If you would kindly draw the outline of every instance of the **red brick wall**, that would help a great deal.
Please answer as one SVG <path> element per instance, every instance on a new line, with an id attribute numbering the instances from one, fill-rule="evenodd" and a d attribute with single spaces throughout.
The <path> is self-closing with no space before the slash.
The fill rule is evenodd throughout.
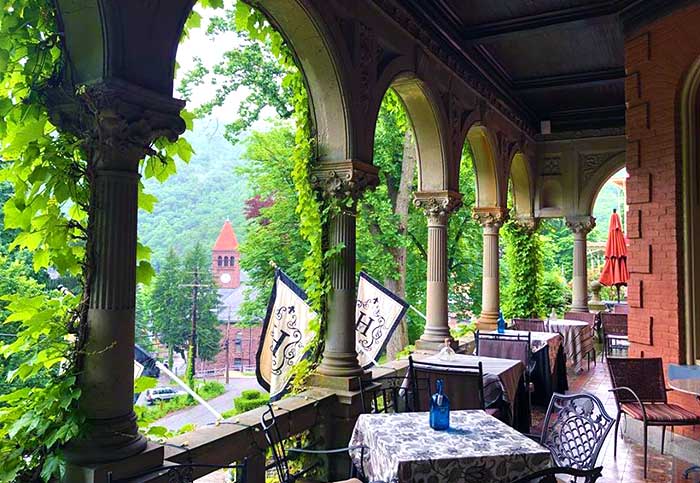
<path id="1" fill-rule="evenodd" d="M 679 109 L 679 94 L 690 66 L 700 55 L 700 6 L 695 5 L 675 12 L 626 37 L 625 45 L 627 120 L 627 168 L 630 176 L 627 186 L 630 249 L 628 260 L 631 276 L 628 295 L 630 309 L 629 318 L 629 333 L 633 355 L 662 356 L 666 363 L 679 363 L 684 355 L 683 305 L 681 165 Z M 690 409 L 700 410 L 700 406 L 691 398 L 673 397 Z M 700 440 L 700 429 L 693 436 Z"/>
<path id="2" fill-rule="evenodd" d="M 256 366 L 256 356 L 261 336 L 262 326 L 245 327 L 231 324 L 229 333 L 230 349 L 230 368 L 233 370 L 239 367 L 233 364 L 236 358 L 241 358 L 244 366 Z M 214 361 L 208 362 L 198 361 L 197 370 L 218 369 L 226 367 L 226 355 L 224 343 L 226 339 L 226 324 L 222 324 L 218 326 L 221 333 L 221 349 Z M 236 335 L 240 330 L 242 337 L 242 343 L 239 348 L 235 343 Z"/>

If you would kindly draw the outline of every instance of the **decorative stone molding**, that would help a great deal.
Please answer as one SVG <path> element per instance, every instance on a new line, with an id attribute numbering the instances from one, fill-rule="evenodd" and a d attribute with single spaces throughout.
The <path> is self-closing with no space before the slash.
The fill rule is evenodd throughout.
<path id="1" fill-rule="evenodd" d="M 477 207 L 473 209 L 472 218 L 484 227 L 500 228 L 508 218 L 508 212 L 506 209 L 497 207 L 490 208 L 479 208 Z"/>
<path id="2" fill-rule="evenodd" d="M 364 190 L 375 187 L 379 182 L 378 169 L 374 166 L 370 164 L 355 160 L 344 160 L 342 161 L 333 161 L 320 163 L 314 170 L 311 177 L 311 181 L 315 188 L 321 192 L 324 197 L 333 198 L 345 198 L 350 197 L 355 200 L 359 198 Z"/>
<path id="3" fill-rule="evenodd" d="M 415 192 L 413 203 L 416 207 L 424 210 L 427 217 L 432 218 L 440 218 L 445 217 L 458 209 L 462 204 L 462 197 L 459 193 L 451 191 L 441 191 L 437 192 Z"/>
<path id="4" fill-rule="evenodd" d="M 587 235 L 596 225 L 596 219 L 592 216 L 578 216 L 574 217 L 566 217 L 566 226 L 575 234 L 580 234 Z"/>
<path id="5" fill-rule="evenodd" d="M 65 87 L 55 88 L 44 92 L 52 123 L 84 140 L 96 169 L 136 171 L 139 162 L 145 155 L 153 152 L 151 145 L 158 138 L 165 137 L 173 141 L 185 131 L 185 123 L 179 114 L 185 105 L 184 101 L 168 97 L 118 79 L 107 79 L 100 82 L 80 87 L 74 92 L 69 92 Z"/>
<path id="6" fill-rule="evenodd" d="M 538 228 L 540 223 L 540 219 L 535 217 L 527 216 L 515 216 L 514 222 L 528 233 L 532 234 L 532 233 L 536 232 Z"/>
<path id="7" fill-rule="evenodd" d="M 625 152 L 623 151 L 614 151 L 616 152 L 592 153 L 583 153 L 579 154 L 579 164 L 581 167 L 582 179 L 586 180 L 591 178 L 601 166 L 613 158 Z"/>

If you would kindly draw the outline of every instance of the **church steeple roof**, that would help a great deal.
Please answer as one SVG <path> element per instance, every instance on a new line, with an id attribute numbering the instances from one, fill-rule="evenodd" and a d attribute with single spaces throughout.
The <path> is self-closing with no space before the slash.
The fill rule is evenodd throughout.
<path id="1" fill-rule="evenodd" d="M 238 242 L 233 228 L 229 220 L 226 220 L 220 232 L 213 248 L 213 250 L 218 251 L 234 250 L 238 250 Z"/>

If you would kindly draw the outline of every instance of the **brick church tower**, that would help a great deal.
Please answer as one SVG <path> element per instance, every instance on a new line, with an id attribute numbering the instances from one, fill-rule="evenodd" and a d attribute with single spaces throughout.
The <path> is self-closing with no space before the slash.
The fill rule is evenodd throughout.
<path id="1" fill-rule="evenodd" d="M 212 252 L 212 271 L 219 287 L 219 288 L 234 289 L 240 287 L 240 268 L 239 264 L 240 254 L 238 248 L 238 242 L 232 226 L 229 220 L 226 220 L 214 245 Z"/>

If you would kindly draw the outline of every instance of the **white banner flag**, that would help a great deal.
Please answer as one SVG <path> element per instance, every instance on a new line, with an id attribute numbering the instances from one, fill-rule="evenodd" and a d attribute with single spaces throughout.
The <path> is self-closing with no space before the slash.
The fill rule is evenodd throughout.
<path id="1" fill-rule="evenodd" d="M 385 348 L 391 336 L 408 309 L 410 305 L 365 273 L 361 271 L 357 289 L 356 316 L 356 348 L 360 365 L 366 369 L 376 364 L 376 360 Z"/>
<path id="2" fill-rule="evenodd" d="M 270 400 L 275 401 L 284 395 L 291 377 L 291 369 L 307 355 L 307 347 L 316 334 L 310 329 L 309 324 L 316 316 L 306 302 L 306 294 L 285 274 L 281 270 L 277 270 L 271 296 L 268 304 L 266 316 L 263 324 L 262 339 L 258 349 L 256 374 L 258 381 L 270 394 Z"/>

